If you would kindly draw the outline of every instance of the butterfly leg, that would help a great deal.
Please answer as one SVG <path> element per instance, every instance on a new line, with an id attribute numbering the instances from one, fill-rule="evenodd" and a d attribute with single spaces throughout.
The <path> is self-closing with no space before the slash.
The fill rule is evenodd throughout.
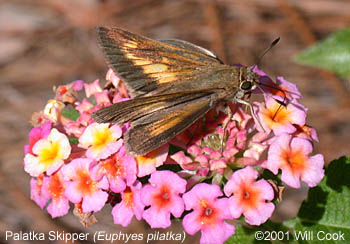
<path id="1" fill-rule="evenodd" d="M 232 111 L 230 107 L 226 102 L 224 105 L 224 110 L 223 112 L 228 116 L 226 120 L 224 122 L 222 126 L 223 130 L 223 135 L 221 139 L 221 152 L 225 151 L 224 150 L 224 143 L 226 136 L 226 129 L 228 124 L 231 120 L 233 116 Z"/>
<path id="2" fill-rule="evenodd" d="M 248 92 L 247 96 L 246 100 L 247 98 L 249 105 L 250 103 L 251 99 L 250 101 L 251 95 L 251 93 L 249 93 Z M 250 106 L 246 107 L 248 106 L 245 106 L 245 111 L 247 114 L 248 111 L 248 107 Z"/>
<path id="3" fill-rule="evenodd" d="M 259 119 L 257 118 L 255 113 L 254 112 L 252 105 L 248 102 L 244 100 L 240 99 L 236 99 L 236 101 L 249 107 L 251 113 L 254 119 L 254 120 L 258 122 L 260 127 L 262 128 L 264 132 L 266 132 Z"/>

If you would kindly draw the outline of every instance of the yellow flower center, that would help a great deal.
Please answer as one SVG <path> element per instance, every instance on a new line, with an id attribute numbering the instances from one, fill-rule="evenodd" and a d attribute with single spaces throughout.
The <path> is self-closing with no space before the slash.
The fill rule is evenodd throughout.
<path id="1" fill-rule="evenodd" d="M 94 133 L 93 138 L 94 138 L 93 147 L 96 149 L 100 149 L 104 147 L 109 144 L 109 143 L 113 141 L 113 137 L 112 132 L 109 128 L 105 128 L 101 130 L 98 130 Z"/>
<path id="2" fill-rule="evenodd" d="M 154 150 L 144 155 L 143 155 L 136 157 L 136 160 L 138 164 L 143 164 L 145 165 L 150 163 L 150 164 L 155 162 L 155 158 L 157 157 L 157 153 L 158 153 L 157 149 L 155 150 Z"/>
<path id="3" fill-rule="evenodd" d="M 49 147 L 45 148 L 42 149 L 39 155 L 39 160 L 42 164 L 49 165 L 53 163 L 59 156 L 60 148 L 59 142 L 52 142 Z"/>
<path id="4" fill-rule="evenodd" d="M 264 119 L 269 127 L 272 128 L 276 125 L 278 124 L 282 124 L 283 125 L 289 122 L 290 120 L 290 111 L 288 111 L 286 107 L 282 106 L 281 105 L 276 103 L 275 105 L 268 108 L 261 112 L 263 113 L 265 118 Z"/>

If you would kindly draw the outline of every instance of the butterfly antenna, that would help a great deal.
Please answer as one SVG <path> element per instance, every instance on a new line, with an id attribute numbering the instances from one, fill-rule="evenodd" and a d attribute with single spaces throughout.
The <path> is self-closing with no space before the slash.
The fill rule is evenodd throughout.
<path id="1" fill-rule="evenodd" d="M 284 90 L 280 88 L 268 85 L 260 82 L 258 88 L 263 92 L 261 93 L 265 93 L 263 89 L 259 86 L 263 86 L 273 89 L 275 89 L 283 93 L 283 101 L 281 101 L 277 99 L 273 98 L 276 102 L 280 104 L 280 105 L 276 111 L 273 117 L 272 118 L 273 121 L 283 105 L 285 108 L 287 105 L 287 96 Z"/>
<path id="2" fill-rule="evenodd" d="M 270 45 L 266 50 L 265 48 L 265 50 L 259 57 L 257 65 L 259 66 L 259 63 L 260 65 L 262 59 L 267 52 L 268 52 L 279 42 L 280 38 L 280 37 L 276 38 Z"/>

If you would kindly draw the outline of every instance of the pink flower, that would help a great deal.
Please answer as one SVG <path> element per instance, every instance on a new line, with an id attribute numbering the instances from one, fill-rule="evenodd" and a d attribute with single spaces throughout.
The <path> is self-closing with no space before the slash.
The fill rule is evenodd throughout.
<path id="1" fill-rule="evenodd" d="M 52 216 L 52 218 L 63 216 L 67 214 L 69 210 L 69 203 L 68 199 L 65 194 L 66 184 L 63 179 L 63 177 L 60 171 L 59 171 L 54 174 L 48 177 L 45 177 L 43 183 L 43 194 L 45 195 L 52 200 L 48 206 L 47 209 L 48 213 Z"/>
<path id="2" fill-rule="evenodd" d="M 106 79 L 107 81 L 111 81 L 114 87 L 117 88 L 118 88 L 120 81 L 121 81 L 119 77 L 116 75 L 115 74 L 112 69 L 108 69 L 107 73 L 106 74 Z"/>
<path id="3" fill-rule="evenodd" d="M 44 178 L 43 175 L 39 175 L 36 179 L 34 178 L 32 178 L 30 182 L 31 194 L 31 200 L 35 201 L 40 208 L 43 209 L 49 199 L 49 198 L 47 195 L 43 194 L 42 187 Z"/>
<path id="4" fill-rule="evenodd" d="M 103 177 L 100 181 L 95 181 L 91 178 L 89 169 L 94 162 L 92 159 L 83 158 L 79 158 L 73 160 L 68 164 L 61 168 L 61 172 L 67 182 L 67 187 L 65 193 L 67 197 L 70 201 L 74 203 L 78 203 L 82 202 L 82 208 L 84 213 L 100 211 L 105 204 L 108 198 L 108 193 L 104 191 L 108 189 L 108 182 L 106 177 Z"/>
<path id="5" fill-rule="evenodd" d="M 95 106 L 88 101 L 88 100 L 84 98 L 83 101 L 76 106 L 75 109 L 78 110 L 81 115 L 83 112 L 87 112 Z"/>
<path id="6" fill-rule="evenodd" d="M 83 84 L 84 82 L 80 80 L 78 80 L 65 85 L 60 86 L 56 88 L 55 89 L 55 97 L 54 99 L 66 104 L 74 104 L 77 100 L 77 92 L 81 90 L 83 88 Z"/>
<path id="7" fill-rule="evenodd" d="M 258 132 L 252 137 L 251 137 L 249 141 L 246 149 L 243 154 L 243 158 L 238 158 L 237 163 L 240 165 L 249 165 L 253 166 L 261 165 L 262 161 L 263 161 L 262 156 L 265 151 L 268 147 L 269 146 L 269 142 L 268 138 L 269 134 L 262 132 Z"/>
<path id="8" fill-rule="evenodd" d="M 64 103 L 58 100 L 51 100 L 53 99 L 49 100 L 45 107 L 43 112 L 46 118 L 51 121 L 55 123 L 57 123 L 61 118 L 61 112 L 65 106 Z"/>
<path id="9" fill-rule="evenodd" d="M 296 85 L 284 79 L 283 77 L 279 76 L 277 77 L 276 78 L 276 86 L 280 89 L 284 91 L 285 93 L 282 92 L 278 90 L 274 89 L 274 93 L 272 94 L 279 96 L 280 98 L 284 98 L 284 96 L 288 96 L 286 97 L 290 100 L 296 99 L 300 99 L 301 98 L 301 94 Z M 272 89 L 269 90 L 272 91 Z"/>
<path id="10" fill-rule="evenodd" d="M 209 160 L 210 165 L 210 169 L 211 171 L 215 171 L 219 174 L 223 174 L 225 169 L 227 166 L 225 158 L 222 156 L 222 152 L 219 150 L 210 153 L 210 162 Z"/>
<path id="11" fill-rule="evenodd" d="M 54 127 L 51 131 L 47 138 L 38 140 L 32 149 L 34 155 L 30 154 L 26 154 L 24 159 L 25 167 L 25 171 L 32 176 L 37 176 L 45 172 L 50 175 L 59 169 L 63 164 L 64 160 L 68 158 L 71 152 L 71 147 L 69 143 L 68 139 L 66 135 L 59 132 Z"/>
<path id="12" fill-rule="evenodd" d="M 172 159 L 181 166 L 182 169 L 189 170 L 195 170 L 198 166 L 199 162 L 197 162 L 193 161 L 190 157 L 186 156 L 184 152 L 182 151 L 180 151 L 170 156 L 171 160 Z M 207 165 L 208 167 L 208 160 L 205 158 Z M 197 146 L 196 144 L 195 146 Z M 199 146 L 198 147 L 199 149 Z"/>
<path id="13" fill-rule="evenodd" d="M 166 144 L 146 154 L 141 156 L 137 156 L 136 159 L 138 166 L 138 177 L 142 177 L 146 175 L 148 175 L 156 171 L 156 167 L 163 165 L 167 157 L 169 149 L 169 146 L 170 145 Z"/>
<path id="14" fill-rule="evenodd" d="M 117 193 L 124 191 L 127 185 L 131 186 L 135 182 L 136 178 L 136 162 L 134 158 L 126 153 L 124 146 L 122 146 L 117 153 L 114 154 L 104 160 L 102 160 L 91 169 L 91 174 L 93 179 L 98 180 L 105 176 L 107 177 L 109 184 L 110 189 L 114 192 Z"/>
<path id="15" fill-rule="evenodd" d="M 83 89 L 84 82 L 81 80 L 77 80 L 73 82 L 72 89 L 75 91 L 79 91 Z"/>
<path id="16" fill-rule="evenodd" d="M 229 208 L 231 213 L 234 218 L 239 218 L 243 214 L 247 223 L 253 225 L 259 225 L 267 221 L 268 218 L 270 218 L 275 208 L 273 203 L 265 202 L 273 200 L 274 196 L 274 192 L 272 186 L 265 180 L 260 180 L 256 182 L 255 181 L 258 177 L 258 173 L 252 167 L 248 166 L 243 169 L 238 170 L 234 172 L 230 180 L 225 184 L 224 191 L 227 197 L 234 195 L 229 198 Z"/>
<path id="17" fill-rule="evenodd" d="M 170 212 L 174 217 L 179 218 L 184 210 L 184 204 L 182 199 L 178 194 L 184 193 L 186 189 L 186 181 L 178 176 L 177 174 L 171 171 L 165 170 L 163 171 L 157 171 L 152 174 L 149 180 L 149 184 L 143 187 L 141 193 L 141 197 L 142 201 L 146 206 L 150 205 L 152 206 L 143 212 L 143 217 L 146 221 L 153 228 L 166 228 L 171 225 L 170 216 Z"/>
<path id="18" fill-rule="evenodd" d="M 292 187 L 296 188 L 300 188 L 300 180 L 306 182 L 310 187 L 314 187 L 320 182 L 324 175 L 324 169 L 323 171 L 324 161 L 323 157 L 320 153 L 311 157 L 307 156 L 312 152 L 313 148 L 312 144 L 309 140 L 301 138 L 293 137 L 287 134 L 283 134 L 274 140 L 270 147 L 268 154 L 268 158 L 266 167 L 275 174 L 278 174 L 278 169 L 282 170 L 281 178 L 283 182 Z"/>
<path id="19" fill-rule="evenodd" d="M 305 126 L 293 125 L 296 127 L 296 131 L 293 135 L 297 137 L 306 138 L 304 139 L 314 140 L 318 142 L 319 142 L 319 140 L 315 128 L 309 127 L 311 126 L 303 125 Z"/>
<path id="20" fill-rule="evenodd" d="M 85 83 L 84 82 L 84 86 L 87 99 L 88 98 L 92 95 L 93 95 L 98 92 L 102 92 L 102 89 L 99 84 L 99 80 L 98 79 L 93 82 L 89 84 Z"/>
<path id="21" fill-rule="evenodd" d="M 224 243 L 228 238 L 234 234 L 235 230 L 234 226 L 228 224 L 223 220 L 232 218 L 228 208 L 229 204 L 227 198 L 217 198 L 223 195 L 218 185 L 211 185 L 204 183 L 200 183 L 192 188 L 191 190 L 183 195 L 183 199 L 187 210 L 193 209 L 193 211 L 185 216 L 183 220 L 183 225 L 186 232 L 193 235 L 201 229 L 201 235 L 200 244 L 214 243 L 217 244 Z"/>
<path id="22" fill-rule="evenodd" d="M 84 132 L 79 139 L 79 146 L 85 149 L 87 149 L 86 156 L 93 159 L 97 160 L 104 159 L 108 157 L 119 150 L 122 145 L 122 139 L 120 139 L 122 132 L 121 128 L 117 124 L 110 127 L 108 123 L 99 124 L 97 123 L 92 123 L 86 128 Z"/>
<path id="23" fill-rule="evenodd" d="M 86 127 L 92 123 L 93 123 L 93 120 L 90 113 L 86 112 L 82 112 L 79 117 L 76 121 L 76 123 L 84 127 Z"/>
<path id="24" fill-rule="evenodd" d="M 108 91 L 106 90 L 101 91 L 103 92 L 97 92 L 94 94 L 96 101 L 97 105 L 104 107 L 107 106 L 111 105 L 110 98 L 109 100 Z"/>
<path id="25" fill-rule="evenodd" d="M 301 125 L 301 126 L 305 124 L 306 116 L 306 111 L 302 105 L 294 101 L 286 106 L 281 105 L 277 101 L 272 98 L 268 98 L 265 104 L 261 103 L 259 106 L 259 110 L 258 115 L 261 123 L 264 128 L 264 130 L 268 132 L 272 130 L 276 134 L 274 135 L 279 135 L 283 133 L 292 133 L 296 131 L 296 129 L 293 124 Z"/>
<path id="26" fill-rule="evenodd" d="M 46 122 L 46 123 L 40 125 L 40 127 L 38 127 L 32 128 L 29 134 L 29 145 L 25 145 L 24 149 L 24 153 L 26 154 L 31 153 L 29 154 L 33 154 L 32 149 L 36 142 L 40 140 L 41 139 L 45 139 L 49 135 L 51 128 L 51 124 L 50 122 Z"/>
<path id="27" fill-rule="evenodd" d="M 141 220 L 145 205 L 142 203 L 140 195 L 142 186 L 140 182 L 136 181 L 132 186 L 129 186 L 121 193 L 122 201 L 114 206 L 112 210 L 113 219 L 115 224 L 119 224 L 125 227 L 130 224 L 131 221 L 134 214 L 137 220 Z"/>

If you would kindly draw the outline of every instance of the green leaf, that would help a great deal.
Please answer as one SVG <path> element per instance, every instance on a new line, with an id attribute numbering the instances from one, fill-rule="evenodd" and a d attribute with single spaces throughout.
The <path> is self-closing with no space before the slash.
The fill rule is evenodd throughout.
<path id="1" fill-rule="evenodd" d="M 345 78 L 350 78 L 350 29 L 348 28 L 336 32 L 324 40 L 312 47 L 307 49 L 300 54 L 296 56 L 295 60 L 300 63 L 327 69 L 333 71 L 339 75 Z"/>
<path id="2" fill-rule="evenodd" d="M 319 185 L 309 190 L 308 197 L 303 203 L 296 218 L 292 220 L 285 222 L 285 224 L 293 228 L 294 236 L 298 243 L 318 243 L 322 242 L 331 243 L 350 243 L 350 162 L 350 158 L 343 157 L 330 163 L 326 170 L 325 176 Z M 326 237 L 326 235 L 333 235 L 331 240 L 326 241 L 321 239 Z M 300 235 L 304 236 L 303 241 Z M 335 238 L 340 238 L 340 240 L 335 240 Z"/>
<path id="3" fill-rule="evenodd" d="M 80 114 L 76 109 L 71 106 L 66 106 L 61 112 L 62 115 L 67 118 L 75 121 L 79 118 Z"/>
<path id="4" fill-rule="evenodd" d="M 79 142 L 79 140 L 77 138 L 68 136 L 69 143 L 72 145 L 74 144 L 78 144 Z"/>

